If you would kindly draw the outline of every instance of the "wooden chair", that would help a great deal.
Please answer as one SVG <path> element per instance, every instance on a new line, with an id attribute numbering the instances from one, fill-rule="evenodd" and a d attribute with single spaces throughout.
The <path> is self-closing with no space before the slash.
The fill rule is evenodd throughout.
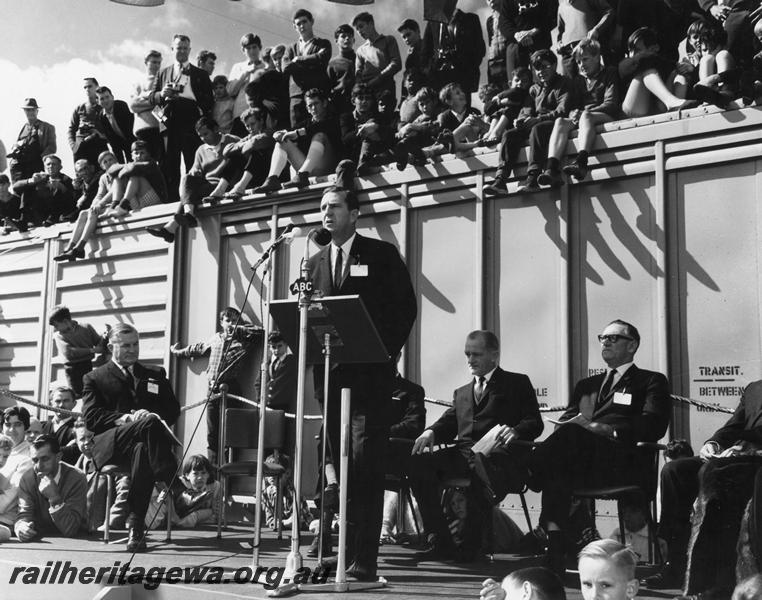
<path id="1" fill-rule="evenodd" d="M 236 452 L 245 449 L 256 449 L 258 443 L 259 409 L 226 408 L 221 426 L 221 444 L 225 452 L 220 457 L 222 463 L 219 469 L 219 477 L 222 488 L 222 506 L 218 516 L 217 529 L 217 538 L 221 537 L 222 526 L 226 518 L 227 501 L 234 501 L 228 487 L 230 477 L 243 476 L 256 477 L 258 464 L 256 460 L 241 460 L 236 457 Z M 268 409 L 265 413 L 265 433 L 264 446 L 265 452 L 274 451 L 276 459 L 285 442 L 285 411 Z M 286 470 L 283 465 L 264 460 L 263 475 L 275 477 L 278 492 L 276 499 L 276 519 L 280 530 L 282 517 L 281 478 Z M 257 510 L 261 510 L 261 498 L 253 498 L 257 505 Z"/>

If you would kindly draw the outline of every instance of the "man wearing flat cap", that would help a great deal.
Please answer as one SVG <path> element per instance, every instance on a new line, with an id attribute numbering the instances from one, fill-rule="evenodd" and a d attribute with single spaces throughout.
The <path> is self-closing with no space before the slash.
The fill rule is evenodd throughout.
<path id="1" fill-rule="evenodd" d="M 13 182 L 31 177 L 33 173 L 43 171 L 42 157 L 51 154 L 55 154 L 57 149 L 55 127 L 51 124 L 38 119 L 38 112 L 40 108 L 35 98 L 27 98 L 21 107 L 25 113 L 27 121 L 22 128 L 15 143 L 8 154 L 11 178 Z"/>

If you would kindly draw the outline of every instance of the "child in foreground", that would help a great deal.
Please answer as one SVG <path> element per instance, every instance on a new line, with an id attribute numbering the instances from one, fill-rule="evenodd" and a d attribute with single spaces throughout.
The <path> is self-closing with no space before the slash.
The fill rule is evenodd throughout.
<path id="1" fill-rule="evenodd" d="M 500 584 L 489 578 L 483 582 L 479 600 L 566 600 L 566 594 L 561 580 L 549 569 L 542 567 L 531 567 L 516 570 L 505 577 Z"/>

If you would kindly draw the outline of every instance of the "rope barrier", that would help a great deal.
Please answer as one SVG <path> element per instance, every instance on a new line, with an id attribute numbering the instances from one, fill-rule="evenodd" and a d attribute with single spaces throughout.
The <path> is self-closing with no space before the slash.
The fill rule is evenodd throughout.
<path id="1" fill-rule="evenodd" d="M 227 399 L 234 399 L 257 408 L 260 406 L 259 402 L 253 401 L 243 397 L 232 394 L 227 394 Z M 182 407 L 181 413 L 205 404 L 205 401 L 201 401 L 196 403 Z M 322 415 L 305 415 L 305 420 L 322 420 Z M 286 412 L 285 415 L 286 418 L 295 419 L 296 415 Z M 212 395 L 211 400 L 213 400 L 221 398 L 221 394 Z M 272 409 L 268 408 L 268 410 L 276 410 Z"/>
<path id="2" fill-rule="evenodd" d="M 51 406 L 27 399 L 4 389 L 0 389 L 0 395 L 15 401 L 49 411 L 71 416 L 78 417 L 81 413 Z M 691 405 L 706 412 L 716 412 L 732 414 L 736 411 L 731 408 L 720 406 L 689 398 L 672 394 L 672 400 Z M 424 399 L 427 403 L 445 407 L 452 407 L 452 402 L 426 396 Z M 555 405 L 539 407 L 540 412 L 557 412 L 564 411 L 569 407 Z M 249 405 L 259 408 L 259 403 L 237 395 L 227 394 L 228 397 Z M 206 404 L 204 400 L 180 408 L 182 413 Z M 305 415 L 305 420 L 322 420 L 322 415 Z M 296 415 L 286 412 L 286 418 L 295 419 Z M 219 399 L 222 394 L 215 394 L 211 399 Z"/>

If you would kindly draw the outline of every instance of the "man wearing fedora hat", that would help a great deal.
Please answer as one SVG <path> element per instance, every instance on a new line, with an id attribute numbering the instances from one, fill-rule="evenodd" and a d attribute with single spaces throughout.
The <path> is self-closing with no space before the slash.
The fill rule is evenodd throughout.
<path id="1" fill-rule="evenodd" d="M 31 177 L 33 173 L 43 171 L 42 157 L 57 152 L 55 126 L 37 118 L 40 107 L 36 99 L 31 97 L 26 99 L 21 107 L 25 113 L 27 121 L 20 131 L 16 141 L 8 154 L 11 178 L 13 182 Z"/>

